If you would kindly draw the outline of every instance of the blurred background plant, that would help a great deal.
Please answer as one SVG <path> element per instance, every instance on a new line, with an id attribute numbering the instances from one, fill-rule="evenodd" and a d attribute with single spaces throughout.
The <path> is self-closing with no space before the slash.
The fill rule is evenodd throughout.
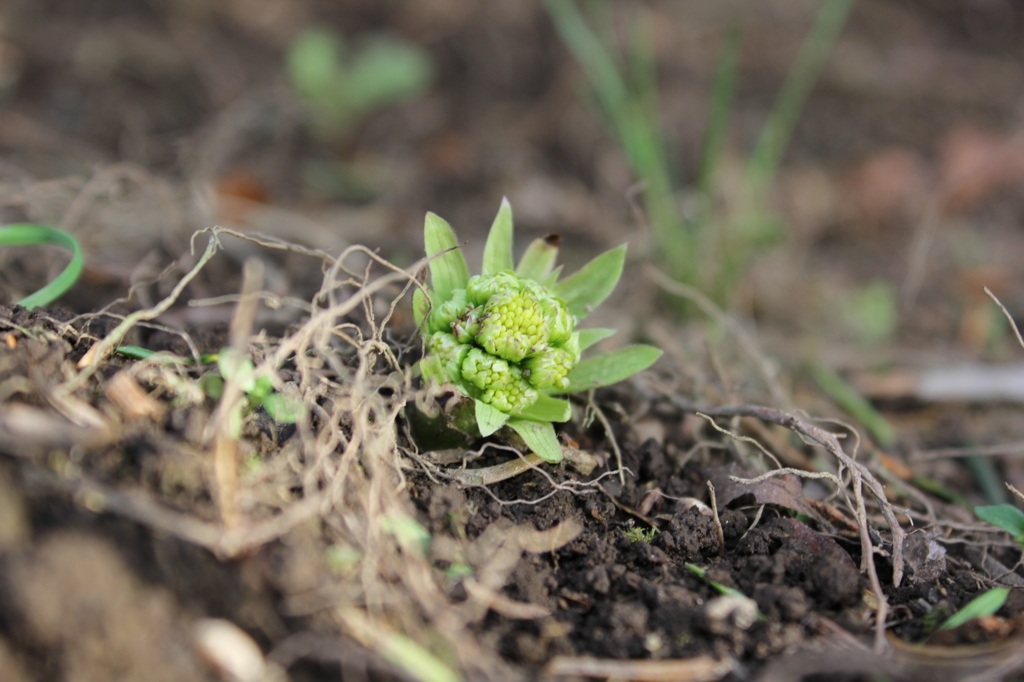
<path id="1" fill-rule="evenodd" d="M 324 28 L 314 26 L 301 32 L 290 45 L 287 54 L 287 72 L 292 86 L 301 98 L 309 116 L 314 135 L 325 140 L 335 140 L 348 134 L 367 116 L 379 109 L 414 99 L 428 89 L 433 79 L 433 65 L 427 53 L 413 44 L 393 37 L 380 35 L 368 37 L 357 46 L 348 45 L 340 35 Z"/>
<path id="2" fill-rule="evenodd" d="M 433 81 L 435 68 L 429 54 L 414 44 L 398 38 L 379 34 L 366 36 L 356 44 L 349 44 L 337 32 L 315 25 L 301 32 L 290 44 L 286 57 L 286 68 L 289 80 L 305 108 L 311 134 L 317 142 L 329 148 L 344 143 L 364 120 L 383 109 L 411 101 L 426 91 Z M 376 197 L 387 180 L 376 169 L 352 160 L 343 161 L 335 158 L 312 158 L 305 161 L 302 168 L 303 185 L 313 193 L 326 198 L 353 201 L 367 201 Z"/>
<path id="3" fill-rule="evenodd" d="M 784 237 L 784 225 L 768 204 L 768 193 L 805 103 L 855 1 L 851 0 L 824 1 L 747 159 L 738 191 L 725 194 L 720 173 L 730 131 L 741 42 L 739 30 L 728 32 L 721 46 L 698 170 L 686 188 L 661 121 L 651 14 L 639 9 L 630 16 L 624 54 L 615 54 L 610 5 L 603 0 L 588 4 L 589 23 L 572 0 L 544 0 L 560 36 L 583 70 L 596 100 L 641 187 L 642 203 L 661 266 L 676 280 L 699 288 L 727 307 L 753 256 Z"/>

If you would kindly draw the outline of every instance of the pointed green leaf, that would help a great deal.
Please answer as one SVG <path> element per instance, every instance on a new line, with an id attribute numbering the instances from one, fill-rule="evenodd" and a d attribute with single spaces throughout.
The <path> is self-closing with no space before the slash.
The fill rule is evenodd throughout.
<path id="1" fill-rule="evenodd" d="M 543 283 L 549 289 L 554 287 L 558 281 L 564 267 L 564 265 L 558 265 L 551 273 Z"/>
<path id="2" fill-rule="evenodd" d="M 615 334 L 617 330 L 605 328 L 592 328 L 588 329 L 583 329 L 579 330 L 579 340 L 580 350 L 582 351 L 599 342 Z"/>
<path id="3" fill-rule="evenodd" d="M 523 439 L 528 447 L 536 454 L 544 460 L 551 463 L 556 463 L 562 460 L 562 451 L 551 422 L 539 422 L 514 417 L 508 421 L 508 425 L 516 431 Z"/>
<path id="4" fill-rule="evenodd" d="M 475 409 L 477 424 L 481 434 L 484 437 L 491 435 L 503 426 L 509 420 L 510 415 L 501 411 L 494 407 L 479 400 L 475 400 Z"/>
<path id="5" fill-rule="evenodd" d="M 295 423 L 301 413 L 301 404 L 295 396 L 286 396 L 280 393 L 275 392 L 268 395 L 261 403 L 271 418 L 280 423 Z"/>
<path id="6" fill-rule="evenodd" d="M 569 402 L 565 400 L 551 397 L 546 395 L 541 395 L 536 402 L 523 410 L 517 416 L 528 419 L 538 421 L 565 422 L 571 418 L 571 406 Z"/>
<path id="7" fill-rule="evenodd" d="M 380 648 L 381 655 L 387 660 L 399 668 L 405 670 L 410 677 L 421 682 L 459 682 L 463 679 L 461 675 L 451 669 L 447 664 L 417 642 L 396 632 L 385 633 Z M 423 547 L 429 550 L 429 533 Z"/>
<path id="8" fill-rule="evenodd" d="M 256 388 L 256 378 L 254 364 L 248 356 L 240 353 L 231 348 L 225 348 L 220 352 L 218 360 L 218 368 L 225 381 L 234 380 L 243 392 L 250 393 Z"/>
<path id="9" fill-rule="evenodd" d="M 559 235 L 551 234 L 544 237 L 535 239 L 528 247 L 521 259 L 516 269 L 516 275 L 543 283 L 551 273 L 557 257 L 560 241 Z"/>
<path id="10" fill-rule="evenodd" d="M 611 293 L 621 276 L 625 259 L 626 245 L 624 244 L 617 248 L 606 252 L 596 257 L 576 273 L 554 286 L 554 293 L 566 301 L 569 311 L 581 319 L 598 306 Z"/>
<path id="11" fill-rule="evenodd" d="M 258 404 L 262 403 L 266 397 L 273 393 L 273 384 L 270 378 L 266 375 L 262 375 L 257 378 L 253 387 L 248 393 L 249 400 L 253 403 Z"/>
<path id="12" fill-rule="evenodd" d="M 993 615 L 1003 607 L 1011 588 L 1000 587 L 991 589 L 983 593 L 969 602 L 941 625 L 939 629 L 950 629 L 958 627 L 973 619 Z"/>
<path id="13" fill-rule="evenodd" d="M 617 383 L 645 369 L 654 363 L 662 354 L 662 350 L 646 345 L 634 345 L 602 356 L 581 361 L 568 375 L 570 383 L 568 392 L 584 391 Z"/>
<path id="14" fill-rule="evenodd" d="M 1024 512 L 1010 504 L 999 504 L 1001 505 L 978 506 L 973 509 L 975 513 L 981 520 L 1007 531 L 1020 544 L 1024 545 Z"/>
<path id="15" fill-rule="evenodd" d="M 413 311 L 414 317 L 417 327 L 422 326 L 430 310 L 431 303 L 429 298 L 421 288 L 415 288 L 413 295 Z"/>
<path id="16" fill-rule="evenodd" d="M 468 267 L 457 241 L 455 233 L 445 220 L 433 213 L 428 212 L 425 219 L 424 236 L 425 249 L 428 257 L 438 256 L 430 261 L 431 287 L 434 294 L 434 304 L 439 305 L 448 300 L 455 289 L 465 288 L 469 278 Z"/>
<path id="17" fill-rule="evenodd" d="M 484 249 L 482 272 L 484 276 L 492 275 L 504 271 L 512 271 L 514 267 L 512 254 L 513 232 L 513 219 L 511 206 L 507 198 L 503 198 L 500 208 L 492 224 Z"/>

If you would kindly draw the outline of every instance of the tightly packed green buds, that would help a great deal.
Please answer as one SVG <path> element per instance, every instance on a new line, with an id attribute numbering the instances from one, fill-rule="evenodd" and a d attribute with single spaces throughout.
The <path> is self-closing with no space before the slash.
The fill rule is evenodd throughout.
<path id="1" fill-rule="evenodd" d="M 602 329 L 577 330 L 577 322 L 606 298 L 621 275 L 625 257 L 625 245 L 600 255 L 577 273 L 560 282 L 554 264 L 559 242 L 556 236 L 534 240 L 517 266 L 512 261 L 512 207 L 504 200 L 486 241 L 482 274 L 471 277 L 451 227 L 438 216 L 428 213 L 424 232 L 426 251 L 430 260 L 431 289 L 416 289 L 413 311 L 426 336 L 426 355 L 420 365 L 424 378 L 450 383 L 475 401 L 476 419 L 481 435 L 487 436 L 506 425 L 516 431 L 533 451 L 550 462 L 561 460 L 561 449 L 551 423 L 567 421 L 571 415 L 570 403 L 554 395 L 600 387 L 619 381 L 651 365 L 661 353 L 655 348 L 639 345 L 581 361 L 581 354 L 586 348 L 615 332 Z"/>
<path id="2" fill-rule="evenodd" d="M 541 389 L 565 390 L 569 386 L 567 375 L 579 360 L 580 352 L 575 318 L 548 288 L 509 272 L 501 272 L 494 275 L 471 277 L 466 289 L 454 289 L 450 298 L 431 313 L 428 325 L 432 333 L 426 345 L 441 361 L 445 376 L 452 382 L 467 380 L 472 396 L 504 412 L 516 413 L 536 402 Z"/>

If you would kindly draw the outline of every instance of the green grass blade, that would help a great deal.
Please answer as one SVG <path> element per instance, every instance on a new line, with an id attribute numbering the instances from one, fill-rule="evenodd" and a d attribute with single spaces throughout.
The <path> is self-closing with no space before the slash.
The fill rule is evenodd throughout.
<path id="1" fill-rule="evenodd" d="M 686 225 L 677 211 L 666 149 L 657 112 L 657 89 L 654 60 L 647 46 L 643 45 L 644 23 L 637 22 L 634 29 L 630 67 L 635 80 L 635 92 L 631 92 L 630 87 L 610 51 L 586 23 L 572 0 L 545 0 L 545 5 L 561 38 L 582 68 L 610 122 L 621 147 L 635 175 L 644 187 L 643 198 L 645 212 L 670 275 L 685 281 L 692 281 L 696 267 L 697 254 Z"/>
<path id="2" fill-rule="evenodd" d="M 752 599 L 739 590 L 721 584 L 708 578 L 705 569 L 688 562 L 684 564 L 687 569 L 700 578 L 704 580 L 712 587 L 722 595 L 740 598 L 752 602 Z M 757 618 L 762 621 L 766 621 L 767 617 L 757 608 Z"/>
<path id="3" fill-rule="evenodd" d="M 465 288 L 469 279 L 468 267 L 451 226 L 440 216 L 428 212 L 425 220 L 424 233 L 425 250 L 428 257 L 435 257 L 430 261 L 431 287 L 435 297 L 432 303 L 436 306 L 448 300 L 455 289 Z"/>
<path id="4" fill-rule="evenodd" d="M 511 206 L 507 198 L 503 198 L 498 212 L 493 222 L 486 241 L 483 257 L 482 274 L 486 276 L 505 271 L 513 271 L 514 267 L 512 252 L 513 244 L 513 218 Z"/>
<path id="5" fill-rule="evenodd" d="M 993 615 L 1004 605 L 1011 588 L 1001 587 L 991 589 L 983 593 L 969 602 L 941 625 L 939 629 L 950 629 L 958 627 L 973 619 Z"/>
<path id="6" fill-rule="evenodd" d="M 741 32 L 735 28 L 730 30 L 721 49 L 713 84 L 711 105 L 708 115 L 708 121 L 703 143 L 697 183 L 698 188 L 706 197 L 713 198 L 719 164 L 724 154 L 733 110 L 741 42 Z"/>
<path id="7" fill-rule="evenodd" d="M 748 168 L 748 181 L 756 196 L 762 196 L 771 184 L 808 97 L 837 39 L 855 0 L 826 0 L 819 9 L 814 24 L 805 39 L 798 55 L 785 80 L 750 160 Z"/>
<path id="8" fill-rule="evenodd" d="M 58 229 L 36 224 L 18 223 L 0 227 L 0 246 L 16 246 L 50 244 L 56 244 L 72 251 L 72 258 L 63 271 L 51 282 L 34 293 L 19 301 L 18 304 L 30 309 L 51 304 L 69 290 L 79 278 L 84 267 L 84 255 L 79 244 L 72 235 Z"/>
<path id="9" fill-rule="evenodd" d="M 419 682 L 460 682 L 463 678 L 427 649 L 414 641 L 398 633 L 393 632 L 383 638 L 380 650 L 384 657 Z"/>
<path id="10" fill-rule="evenodd" d="M 975 482 L 989 504 L 998 505 L 1007 502 L 1007 491 L 1003 484 L 1004 479 L 996 465 L 994 458 L 975 455 L 970 455 L 962 459 L 973 476 Z"/>
<path id="11" fill-rule="evenodd" d="M 860 422 L 883 447 L 890 447 L 896 443 L 897 437 L 895 430 L 883 416 L 861 395 L 833 370 L 820 362 L 808 363 L 808 370 L 815 382 L 838 406 Z"/>
<path id="12" fill-rule="evenodd" d="M 615 61 L 594 32 L 588 27 L 573 0 L 545 0 L 545 5 L 561 38 L 577 60 L 593 87 L 598 98 L 608 114 L 614 117 L 628 98 L 628 89 Z"/>

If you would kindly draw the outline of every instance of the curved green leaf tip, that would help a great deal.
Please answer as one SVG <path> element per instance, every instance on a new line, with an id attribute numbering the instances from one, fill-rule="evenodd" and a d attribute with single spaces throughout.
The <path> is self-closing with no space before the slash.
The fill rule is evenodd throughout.
<path id="1" fill-rule="evenodd" d="M 16 223 L 0 227 L 0 246 L 27 246 L 47 244 L 56 244 L 72 251 L 72 257 L 65 269 L 52 281 L 37 291 L 16 303 L 30 309 L 51 304 L 65 294 L 77 281 L 84 267 L 84 255 L 80 246 L 76 239 L 68 233 L 48 226 L 26 223 Z"/>

